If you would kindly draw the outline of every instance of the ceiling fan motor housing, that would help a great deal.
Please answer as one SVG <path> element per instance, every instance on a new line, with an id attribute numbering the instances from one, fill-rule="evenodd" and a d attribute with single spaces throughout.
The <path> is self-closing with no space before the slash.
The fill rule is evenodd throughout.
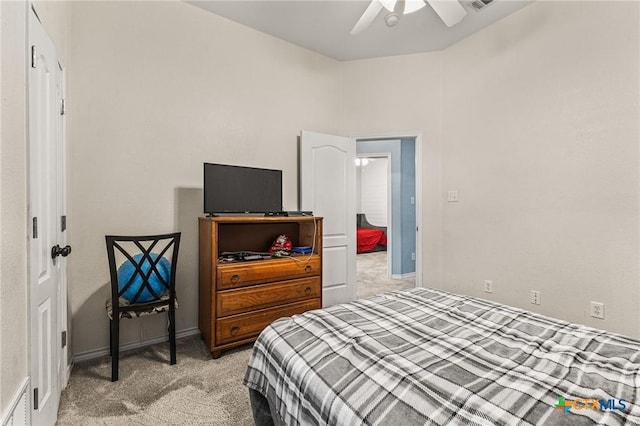
<path id="1" fill-rule="evenodd" d="M 405 14 L 414 12 L 422 8 L 428 3 L 445 24 L 448 27 L 458 24 L 467 13 L 465 9 L 458 0 L 404 0 L 405 10 Z M 386 9 L 391 13 L 385 16 L 386 26 L 391 27 L 397 25 L 400 16 L 395 12 L 396 5 L 400 3 L 398 0 L 371 0 L 366 9 L 351 31 L 352 36 L 358 34 L 371 24 L 382 9 Z M 482 5 L 483 7 L 495 0 L 471 0 Z M 479 6 L 471 6 L 476 8 Z"/>
<path id="2" fill-rule="evenodd" d="M 394 13 L 391 13 L 385 16 L 385 22 L 388 27 L 392 27 L 398 24 L 399 20 L 399 18 L 398 14 Z"/>

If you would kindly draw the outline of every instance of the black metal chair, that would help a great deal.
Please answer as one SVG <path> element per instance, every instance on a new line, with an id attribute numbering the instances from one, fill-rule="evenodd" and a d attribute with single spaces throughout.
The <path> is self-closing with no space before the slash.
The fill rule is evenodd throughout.
<path id="1" fill-rule="evenodd" d="M 168 312 L 168 328 L 170 347 L 170 365 L 176 364 L 175 311 L 177 305 L 175 282 L 178 253 L 181 234 L 179 232 L 152 236 L 105 236 L 111 280 L 111 298 L 106 301 L 106 308 L 110 323 L 110 352 L 112 359 L 112 381 L 118 381 L 119 341 L 119 323 L 121 318 L 133 318 L 145 315 Z"/>

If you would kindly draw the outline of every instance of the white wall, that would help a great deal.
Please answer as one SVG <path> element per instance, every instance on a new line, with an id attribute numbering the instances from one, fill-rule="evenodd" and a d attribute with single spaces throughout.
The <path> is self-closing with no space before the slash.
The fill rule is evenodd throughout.
<path id="1" fill-rule="evenodd" d="M 537 2 L 443 52 L 443 113 L 442 134 L 443 190 L 460 190 L 460 202 L 443 205 L 443 281 L 446 289 L 495 300 L 575 322 L 640 337 L 639 204 L 639 133 L 640 27 L 638 2 Z M 589 318 L 589 301 L 605 303 L 605 321 Z M 527 301 L 531 289 L 542 291 L 542 305 L 534 306 Z M 490 295 L 482 292 L 483 279 L 493 280 L 494 293 Z"/>
<path id="2" fill-rule="evenodd" d="M 357 201 L 358 213 L 364 213 L 369 223 L 378 226 L 388 226 L 388 201 L 389 197 L 388 186 L 389 174 L 388 163 L 388 159 L 384 157 L 358 157 L 367 160 L 367 164 L 362 164 L 356 168 L 358 178 L 357 183 L 360 187 L 356 189 L 359 196 Z"/>
<path id="3" fill-rule="evenodd" d="M 283 169 L 285 209 L 297 209 L 297 137 L 301 129 L 334 133 L 338 132 L 339 102 L 338 62 L 232 22 L 180 1 L 164 2 L 77 2 L 72 4 L 71 57 L 69 87 L 70 146 L 72 151 L 70 229 L 70 240 L 74 248 L 71 275 L 74 353 L 81 353 L 108 347 L 108 323 L 103 304 L 109 293 L 104 234 L 141 234 L 183 230 L 177 288 L 180 305 L 177 315 L 177 330 L 194 330 L 197 326 L 197 215 L 202 213 L 202 162 L 212 162 Z M 154 316 L 122 323 L 121 342 L 125 344 L 165 335 L 164 318 Z"/>

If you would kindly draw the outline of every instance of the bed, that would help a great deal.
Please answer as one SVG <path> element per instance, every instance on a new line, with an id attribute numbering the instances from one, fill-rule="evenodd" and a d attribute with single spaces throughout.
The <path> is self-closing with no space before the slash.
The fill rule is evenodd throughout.
<path id="1" fill-rule="evenodd" d="M 385 232 L 379 229 L 367 228 L 357 228 L 357 253 L 363 253 L 386 250 L 387 241 Z"/>
<path id="2" fill-rule="evenodd" d="M 357 242 L 357 254 L 379 251 L 385 251 L 387 244 L 387 228 L 373 225 L 369 223 L 365 215 L 366 214 L 357 214 L 356 222 Z"/>
<path id="3" fill-rule="evenodd" d="M 244 381 L 249 390 L 256 424 L 295 425 L 319 424 L 340 425 L 415 425 L 419 424 L 528 425 L 546 424 L 561 425 L 640 425 L 640 341 L 482 300 L 431 289 L 416 289 L 398 291 L 277 320 L 264 330 L 255 343 Z"/>

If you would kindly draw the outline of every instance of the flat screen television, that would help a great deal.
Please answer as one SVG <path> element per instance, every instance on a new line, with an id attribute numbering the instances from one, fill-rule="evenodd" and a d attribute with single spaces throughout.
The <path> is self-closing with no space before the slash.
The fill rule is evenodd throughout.
<path id="1" fill-rule="evenodd" d="M 282 170 L 276 170 L 228 165 L 204 163 L 204 210 L 205 214 L 244 213 L 260 213 L 282 211 Z"/>

